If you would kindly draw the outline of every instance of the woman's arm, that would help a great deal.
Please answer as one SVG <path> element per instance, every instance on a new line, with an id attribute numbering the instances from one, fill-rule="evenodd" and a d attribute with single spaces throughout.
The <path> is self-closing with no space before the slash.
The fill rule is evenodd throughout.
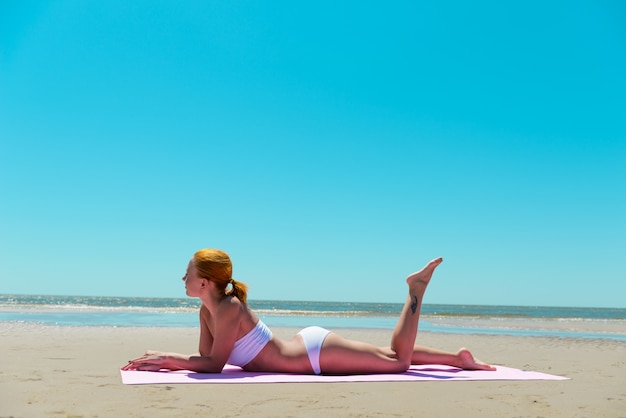
<path id="1" fill-rule="evenodd" d="M 221 302 L 217 309 L 215 323 L 215 338 L 211 333 L 208 324 L 210 317 L 208 310 L 200 312 L 201 324 L 199 355 L 187 355 L 176 353 L 149 351 L 142 356 L 129 362 L 122 370 L 158 371 L 162 369 L 177 370 L 190 370 L 198 372 L 215 373 L 221 372 L 229 357 L 237 337 L 242 313 L 242 308 L 239 301 L 233 298 L 228 298 Z"/>
<path id="2" fill-rule="evenodd" d="M 173 370 L 189 370 L 198 372 L 213 373 L 220 373 L 224 365 L 220 366 L 208 356 L 187 355 L 176 353 L 149 351 L 142 356 L 129 362 L 122 370 L 157 371 L 164 369 Z"/>
<path id="3" fill-rule="evenodd" d="M 209 324 L 211 319 L 210 313 L 208 309 L 205 305 L 202 305 L 200 309 L 199 315 L 200 329 L 199 350 L 198 352 L 200 356 L 205 355 L 209 355 L 211 352 L 213 344 L 213 336 L 210 330 Z"/>

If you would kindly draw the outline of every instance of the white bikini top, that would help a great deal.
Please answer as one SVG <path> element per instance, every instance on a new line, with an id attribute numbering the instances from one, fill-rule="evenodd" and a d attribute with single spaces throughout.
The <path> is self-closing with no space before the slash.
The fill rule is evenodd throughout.
<path id="1" fill-rule="evenodd" d="M 245 335 L 235 342 L 231 353 L 227 363 L 233 365 L 243 367 L 255 358 L 271 339 L 272 333 L 270 329 L 259 319 L 259 320 L 253 329 Z"/>

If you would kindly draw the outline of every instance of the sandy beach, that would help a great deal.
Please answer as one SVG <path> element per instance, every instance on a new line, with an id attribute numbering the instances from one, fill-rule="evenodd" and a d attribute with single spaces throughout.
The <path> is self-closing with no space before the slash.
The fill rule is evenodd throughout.
<path id="1" fill-rule="evenodd" d="M 197 416 L 296 417 L 338 416 L 355 417 L 598 417 L 626 417 L 626 343 L 614 340 L 441 334 L 421 332 L 417 343 L 450 350 L 467 345 L 482 361 L 569 377 L 567 381 L 516 381 L 341 383 L 325 384 L 175 385 L 131 386 L 121 384 L 119 366 L 148 349 L 191 353 L 197 349 L 197 330 L 190 328 L 57 327 L 32 324 L 0 323 L 0 351 L 3 355 L 0 371 L 0 417 L 193 417 Z M 340 330 L 344 336 L 383 345 L 388 345 L 390 330 Z M 275 334 L 286 337 L 297 331 L 289 328 L 274 328 Z"/>

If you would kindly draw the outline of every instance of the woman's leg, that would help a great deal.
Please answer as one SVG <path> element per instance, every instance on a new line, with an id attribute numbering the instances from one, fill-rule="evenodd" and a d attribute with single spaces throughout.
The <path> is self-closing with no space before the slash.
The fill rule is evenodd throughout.
<path id="1" fill-rule="evenodd" d="M 334 333 L 329 334 L 324 341 L 320 355 L 320 362 L 322 373 L 331 374 L 356 373 L 377 373 L 400 372 L 407 370 L 411 363 L 412 359 L 422 301 L 426 288 L 435 269 L 443 260 L 439 258 L 430 262 L 421 270 L 408 276 L 407 281 L 409 288 L 409 293 L 391 340 L 391 348 L 376 347 L 370 344 L 348 340 Z"/>
<path id="2" fill-rule="evenodd" d="M 320 354 L 319 361 L 322 374 L 364 374 L 387 373 L 398 373 L 406 371 L 407 368 L 395 358 L 395 353 L 390 349 L 376 346 L 363 342 L 346 339 L 337 334 L 331 332 L 326 338 L 321 349 Z"/>
<path id="3" fill-rule="evenodd" d="M 440 350 L 428 347 L 415 345 L 411 360 L 411 364 L 415 365 L 428 364 L 440 364 L 452 366 L 467 370 L 495 370 L 495 367 L 487 364 L 475 358 L 469 350 L 465 348 L 461 348 L 455 353 Z"/>
<path id="4" fill-rule="evenodd" d="M 355 374 L 378 373 L 397 373 L 406 371 L 407 367 L 397 359 L 395 352 L 388 347 L 384 348 L 361 342 L 346 339 L 334 333 L 330 333 L 324 343 L 320 355 L 321 370 L 323 374 Z M 415 345 L 410 364 L 418 365 L 425 364 L 440 364 L 452 366 L 467 370 L 495 370 L 496 368 L 475 359 L 468 349 L 462 348 L 456 353 L 448 352 L 427 347 Z"/>
<path id="5" fill-rule="evenodd" d="M 406 363 L 406 369 L 410 366 L 416 338 L 422 302 L 425 291 L 435 269 L 444 259 L 438 258 L 429 262 L 423 269 L 408 276 L 406 281 L 409 287 L 409 293 L 398 322 L 394 330 L 391 341 L 391 348 L 400 362 Z"/>

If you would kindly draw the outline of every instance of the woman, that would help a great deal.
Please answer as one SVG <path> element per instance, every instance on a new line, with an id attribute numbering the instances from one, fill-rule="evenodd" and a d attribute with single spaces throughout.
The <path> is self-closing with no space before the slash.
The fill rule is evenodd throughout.
<path id="1" fill-rule="evenodd" d="M 274 336 L 264 323 L 246 306 L 247 286 L 233 279 L 231 261 L 227 253 L 214 249 L 202 249 L 195 253 L 188 266 L 184 280 L 187 295 L 201 299 L 199 353 L 194 355 L 150 351 L 129 363 L 122 369 L 155 371 L 163 369 L 219 373 L 227 363 L 239 366 L 248 371 L 311 374 L 360 374 L 405 372 L 412 364 L 444 364 L 466 369 L 494 370 L 494 368 L 475 359 L 467 349 L 462 348 L 456 354 L 414 345 L 416 336 L 423 295 L 435 269 L 443 260 L 439 258 L 432 260 L 421 270 L 407 276 L 408 296 L 392 336 L 390 347 L 386 348 L 346 339 L 334 333 L 319 327 L 305 328 L 290 340 L 282 340 Z"/>

